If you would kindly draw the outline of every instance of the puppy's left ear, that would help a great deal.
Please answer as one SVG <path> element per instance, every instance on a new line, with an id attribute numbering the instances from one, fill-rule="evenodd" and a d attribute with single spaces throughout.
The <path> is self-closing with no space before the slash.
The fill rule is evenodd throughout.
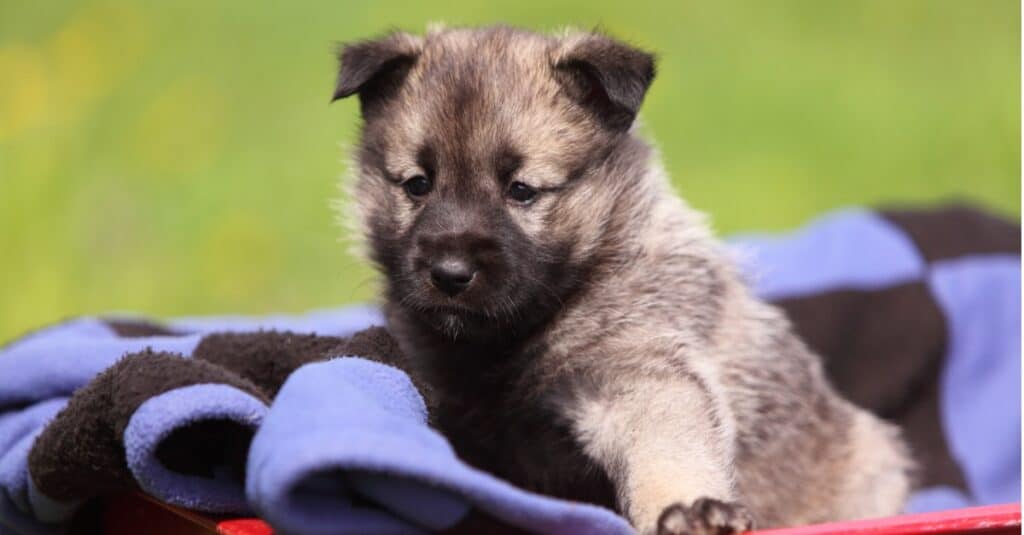
<path id="1" fill-rule="evenodd" d="M 571 97 L 583 106 L 594 113 L 612 130 L 625 130 L 629 128 L 639 110 L 647 90 L 655 77 L 655 59 L 653 55 L 597 33 L 571 35 L 565 39 L 554 59 L 556 74 Z"/>
<path id="2" fill-rule="evenodd" d="M 359 93 L 364 115 L 373 104 L 384 100 L 395 92 L 404 80 L 405 76 L 422 51 L 422 42 L 420 38 L 401 32 L 396 32 L 379 39 L 364 41 L 343 45 L 339 53 L 340 67 L 335 90 L 331 102 Z"/>

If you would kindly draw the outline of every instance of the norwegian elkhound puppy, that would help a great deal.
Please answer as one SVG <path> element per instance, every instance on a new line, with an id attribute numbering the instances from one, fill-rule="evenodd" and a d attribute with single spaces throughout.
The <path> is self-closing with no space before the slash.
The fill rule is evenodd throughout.
<path id="1" fill-rule="evenodd" d="M 702 217 L 673 194 L 654 149 L 634 132 L 635 117 L 656 72 L 653 56 L 601 34 L 568 32 L 548 36 L 504 26 L 475 29 L 431 28 L 424 37 L 400 33 L 344 46 L 334 99 L 358 95 L 363 121 L 351 193 L 368 255 L 384 275 L 384 307 L 389 329 L 406 355 L 408 372 L 426 392 L 433 422 L 466 461 L 532 491 L 609 506 L 625 514 L 641 533 L 719 533 L 899 513 L 908 494 L 910 462 L 897 430 L 841 398 L 825 380 L 819 359 L 794 335 L 783 313 L 753 297 Z"/>

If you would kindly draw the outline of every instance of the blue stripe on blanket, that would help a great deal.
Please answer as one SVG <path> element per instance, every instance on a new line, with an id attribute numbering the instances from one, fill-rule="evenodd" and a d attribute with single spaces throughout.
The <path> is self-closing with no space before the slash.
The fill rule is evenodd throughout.
<path id="1" fill-rule="evenodd" d="M 731 238 L 728 243 L 746 278 L 760 297 L 769 300 L 807 295 L 838 288 L 857 289 L 870 289 L 894 285 L 921 278 L 926 269 L 924 263 L 911 241 L 889 223 L 874 213 L 861 210 L 846 210 L 821 217 L 800 230 L 782 235 L 748 234 Z"/>
<path id="2" fill-rule="evenodd" d="M 930 284 L 947 317 L 950 333 L 950 343 L 946 364 L 942 374 L 942 416 L 952 453 L 963 471 L 976 504 L 1019 502 L 1021 497 L 1021 299 L 1021 268 L 1019 256 L 987 255 L 963 258 L 937 263 L 930 274 Z"/>
<path id="3" fill-rule="evenodd" d="M 0 385 L 0 408 L 60 396 L 67 396 L 128 353 L 148 348 L 187 355 L 191 353 L 200 339 L 201 335 L 151 337 L 130 339 L 88 337 L 82 336 L 76 331 L 61 330 L 48 337 L 37 337 L 4 350 L 0 356 L 0 377 L 5 378 Z"/>

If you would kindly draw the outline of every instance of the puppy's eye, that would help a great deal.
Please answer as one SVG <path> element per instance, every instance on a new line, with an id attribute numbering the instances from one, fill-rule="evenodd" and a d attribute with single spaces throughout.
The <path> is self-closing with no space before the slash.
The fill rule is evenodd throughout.
<path id="1" fill-rule="evenodd" d="M 533 201 L 537 195 L 537 191 L 524 183 L 518 182 L 514 182 L 510 184 L 507 194 L 510 198 L 520 203 L 527 204 Z"/>
<path id="2" fill-rule="evenodd" d="M 410 196 L 417 197 L 421 197 L 427 194 L 432 190 L 433 184 L 430 179 L 423 175 L 417 175 L 405 181 L 402 185 L 405 190 Z"/>

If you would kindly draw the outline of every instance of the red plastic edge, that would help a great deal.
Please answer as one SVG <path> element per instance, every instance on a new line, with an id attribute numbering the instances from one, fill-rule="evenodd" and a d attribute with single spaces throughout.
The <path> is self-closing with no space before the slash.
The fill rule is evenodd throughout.
<path id="1" fill-rule="evenodd" d="M 813 525 L 809 526 L 755 531 L 752 535 L 829 535 L 846 534 L 869 535 L 904 535 L 1013 532 L 1020 533 L 1021 521 L 1021 504 L 1004 504 L 999 505 L 874 519 Z M 255 519 L 234 519 L 217 523 L 217 532 L 223 535 L 272 535 L 273 531 L 265 522 Z"/>
<path id="2" fill-rule="evenodd" d="M 840 534 L 877 535 L 904 535 L 1003 532 L 1013 531 L 1019 533 L 1021 524 L 1021 504 L 1013 503 L 920 514 L 904 515 L 878 519 L 822 524 L 801 527 L 765 530 L 754 532 L 760 535 L 817 535 Z"/>
<path id="3" fill-rule="evenodd" d="M 262 521 L 257 519 L 236 519 L 232 520 L 221 521 L 217 525 L 217 533 L 224 535 L 272 535 L 273 532 L 269 525 Z"/>

